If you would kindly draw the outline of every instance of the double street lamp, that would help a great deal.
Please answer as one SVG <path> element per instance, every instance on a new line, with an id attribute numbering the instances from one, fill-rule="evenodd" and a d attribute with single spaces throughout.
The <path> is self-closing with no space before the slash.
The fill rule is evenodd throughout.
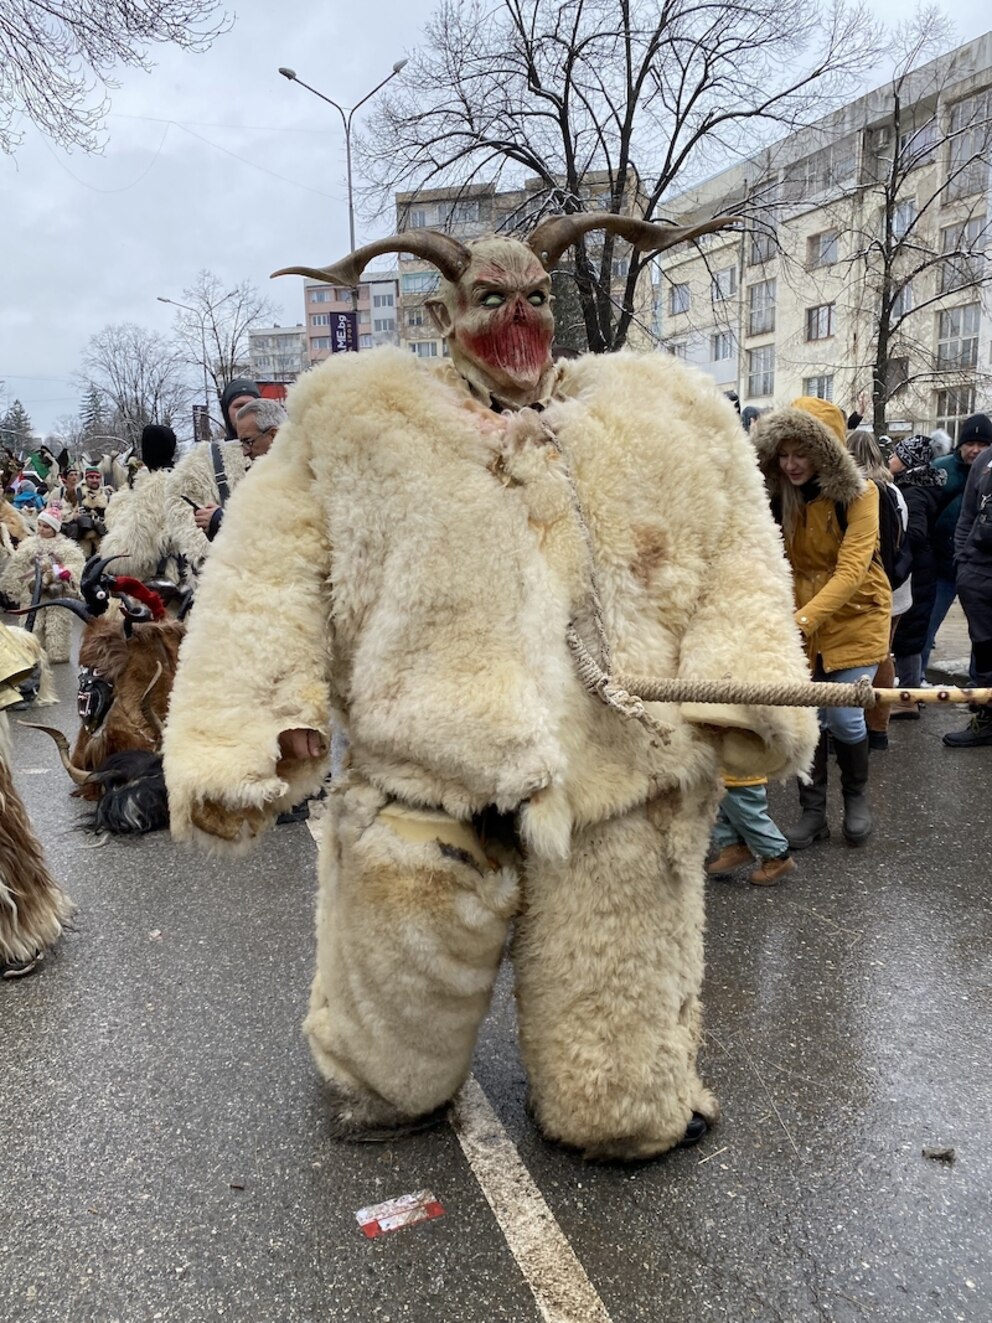
<path id="1" fill-rule="evenodd" d="M 395 62 L 390 73 L 350 108 L 343 107 L 334 100 L 301 80 L 293 69 L 280 67 L 278 71 L 283 77 L 298 84 L 336 109 L 341 117 L 345 138 L 349 233 L 350 248 L 353 253 L 356 247 L 353 195 L 353 186 L 351 136 L 352 119 L 356 111 L 402 70 L 408 61 L 404 58 Z M 353 302 L 357 309 L 358 293 L 357 288 L 352 291 Z"/>
<path id="2" fill-rule="evenodd" d="M 158 301 L 190 312 L 199 319 L 201 346 L 201 360 L 203 371 L 204 403 L 205 416 L 207 420 L 207 429 L 209 429 L 210 390 L 209 386 L 208 363 L 205 338 L 205 315 L 202 309 L 197 308 L 164 296 L 156 296 Z M 207 305 L 207 313 L 211 314 L 225 302 L 237 293 L 237 289 L 232 289 L 215 303 Z"/>

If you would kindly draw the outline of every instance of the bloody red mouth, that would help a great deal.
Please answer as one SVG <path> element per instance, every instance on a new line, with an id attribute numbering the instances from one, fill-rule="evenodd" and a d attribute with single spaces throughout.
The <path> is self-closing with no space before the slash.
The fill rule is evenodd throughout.
<path id="1" fill-rule="evenodd" d="M 512 379 L 529 381 L 537 378 L 547 365 L 553 331 L 544 324 L 544 319 L 531 313 L 529 307 L 525 310 L 519 307 L 515 309 L 506 308 L 506 314 L 479 334 L 464 332 L 461 338 L 465 349 L 472 357 Z"/>

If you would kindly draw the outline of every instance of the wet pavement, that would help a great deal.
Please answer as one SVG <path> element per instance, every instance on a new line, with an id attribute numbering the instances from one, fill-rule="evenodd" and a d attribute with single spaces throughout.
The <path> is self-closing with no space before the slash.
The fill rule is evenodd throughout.
<path id="1" fill-rule="evenodd" d="M 780 888 L 751 888 L 743 878 L 710 884 L 704 1075 L 719 1093 L 725 1117 L 700 1146 L 635 1169 L 592 1167 L 539 1139 L 527 1117 L 506 972 L 481 1040 L 474 1073 L 600 1299 L 602 1313 L 541 1312 L 451 1127 L 385 1147 L 340 1147 L 325 1136 L 319 1088 L 300 1031 L 311 965 L 314 844 L 305 824 L 278 828 L 248 860 L 217 865 L 158 836 L 97 847 L 73 826 L 82 814 L 44 736 L 14 727 L 15 771 L 57 875 L 66 879 L 80 909 L 74 930 L 37 976 L 0 987 L 0 1318 L 5 1323 L 134 1323 L 232 1318 L 246 1323 L 390 1320 L 438 1323 L 587 1319 L 689 1323 L 712 1321 L 992 1320 L 992 1086 L 988 1067 L 992 993 L 988 829 L 992 750 L 944 750 L 939 735 L 966 718 L 943 710 L 893 725 L 889 752 L 872 756 L 877 833 L 860 851 L 832 840 L 799 856 L 800 868 Z M 360 1232 L 356 1209 L 427 1187 L 444 1207 L 444 1216 L 370 1241 Z M 793 790 L 774 787 L 771 806 L 782 823 L 793 808 Z M 38 714 L 71 729 L 72 703 Z M 927 1149 L 953 1149 L 953 1162 L 923 1155 Z M 63 666 L 59 682 L 68 699 L 74 677 Z"/>

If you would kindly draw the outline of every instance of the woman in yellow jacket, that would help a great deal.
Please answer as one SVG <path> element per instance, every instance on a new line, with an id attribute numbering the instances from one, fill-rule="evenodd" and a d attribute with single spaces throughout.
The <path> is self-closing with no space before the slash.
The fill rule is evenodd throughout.
<path id="1" fill-rule="evenodd" d="M 891 591 L 879 554 L 879 490 L 863 477 L 846 447 L 846 424 L 841 410 L 827 401 L 803 396 L 788 407 L 763 416 L 754 441 L 793 572 L 797 625 L 806 641 L 812 677 L 844 684 L 874 673 L 888 652 Z M 858 707 L 821 710 L 821 733 L 809 785 L 799 784 L 802 813 L 796 826 L 785 833 L 793 849 L 802 849 L 827 836 L 828 733 L 833 737 L 844 801 L 843 835 L 850 844 L 860 844 L 870 836 L 872 824 L 867 798 L 869 744 L 864 714 Z"/>

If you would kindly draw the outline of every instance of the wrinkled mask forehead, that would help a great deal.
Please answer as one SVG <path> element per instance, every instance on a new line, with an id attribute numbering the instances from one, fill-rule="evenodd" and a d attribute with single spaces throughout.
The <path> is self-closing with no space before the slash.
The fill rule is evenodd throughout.
<path id="1" fill-rule="evenodd" d="M 534 289 L 541 289 L 550 295 L 551 279 L 535 254 L 524 244 L 515 239 L 486 239 L 470 245 L 471 261 L 457 283 L 441 281 L 441 297 L 454 318 L 476 304 L 487 289 L 526 293 Z"/>

